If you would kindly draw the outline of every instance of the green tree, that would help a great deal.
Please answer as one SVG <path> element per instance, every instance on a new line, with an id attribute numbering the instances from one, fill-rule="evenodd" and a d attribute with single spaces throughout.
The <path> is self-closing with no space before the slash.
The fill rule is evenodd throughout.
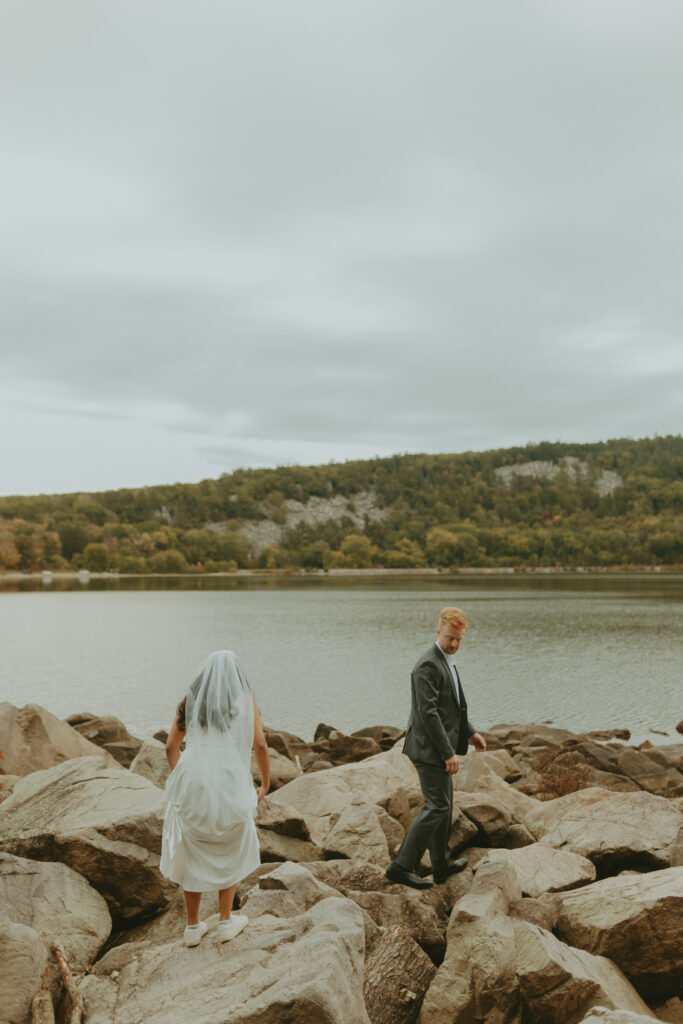
<path id="1" fill-rule="evenodd" d="M 83 552 L 83 563 L 88 570 L 95 572 L 102 572 L 106 570 L 109 564 L 109 555 L 106 546 L 102 543 L 92 542 L 87 544 Z"/>
<path id="2" fill-rule="evenodd" d="M 372 563 L 372 545 L 370 540 L 367 536 L 354 533 L 346 536 L 342 542 L 340 549 L 346 563 L 349 567 L 360 568 L 370 567 Z"/>

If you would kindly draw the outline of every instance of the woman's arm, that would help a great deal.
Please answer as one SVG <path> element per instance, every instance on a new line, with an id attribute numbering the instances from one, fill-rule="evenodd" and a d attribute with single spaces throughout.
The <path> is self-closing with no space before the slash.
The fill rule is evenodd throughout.
<path id="1" fill-rule="evenodd" d="M 177 714 L 170 729 L 166 744 L 166 757 L 171 770 L 175 768 L 180 756 L 180 749 L 185 737 L 185 732 L 179 728 L 179 714 Z"/>
<path id="2" fill-rule="evenodd" d="M 258 708 L 254 701 L 254 738 L 253 749 L 260 773 L 261 777 L 261 786 L 257 788 L 257 797 L 259 802 L 267 793 L 270 787 L 270 762 L 268 748 Z"/>

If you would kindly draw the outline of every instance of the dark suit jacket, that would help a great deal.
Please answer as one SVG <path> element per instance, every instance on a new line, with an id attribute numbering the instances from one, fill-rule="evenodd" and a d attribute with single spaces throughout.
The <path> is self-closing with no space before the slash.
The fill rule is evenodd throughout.
<path id="1" fill-rule="evenodd" d="M 469 737 L 477 731 L 468 720 L 467 706 L 463 691 L 460 685 L 462 705 L 458 704 L 451 670 L 442 652 L 433 644 L 420 658 L 412 671 L 411 680 L 411 711 L 403 751 L 414 763 L 431 764 L 442 766 L 445 760 L 455 754 L 462 755 L 467 752 Z"/>

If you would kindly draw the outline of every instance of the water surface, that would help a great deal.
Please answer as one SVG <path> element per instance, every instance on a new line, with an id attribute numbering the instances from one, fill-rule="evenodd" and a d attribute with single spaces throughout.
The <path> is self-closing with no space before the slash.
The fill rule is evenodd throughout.
<path id="1" fill-rule="evenodd" d="M 309 737 L 320 720 L 349 731 L 371 724 L 405 725 L 409 707 L 409 673 L 418 656 L 431 642 L 440 607 L 455 603 L 467 611 L 470 625 L 457 661 L 475 725 L 484 729 L 498 722 L 548 721 L 577 731 L 623 726 L 633 730 L 635 740 L 667 741 L 649 730 L 662 730 L 676 741 L 675 725 L 683 716 L 681 693 L 683 582 L 680 577 L 438 577 L 418 578 L 205 579 L 102 582 L 45 587 L 33 581 L 0 589 L 1 699 L 20 705 L 35 701 L 61 716 L 84 710 L 118 715 L 137 735 L 146 735 L 171 722 L 175 706 L 200 660 L 214 649 L 231 648 L 238 652 L 255 691 L 266 723 Z"/>

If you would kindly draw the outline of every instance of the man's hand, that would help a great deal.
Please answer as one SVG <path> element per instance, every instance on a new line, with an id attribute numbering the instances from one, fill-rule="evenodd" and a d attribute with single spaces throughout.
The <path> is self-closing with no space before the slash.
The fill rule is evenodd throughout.
<path id="1" fill-rule="evenodd" d="M 476 751 L 483 752 L 486 750 L 486 742 L 484 738 L 479 733 L 475 733 L 470 737 L 470 741 L 474 746 Z"/>
<path id="2" fill-rule="evenodd" d="M 457 756 L 454 755 L 445 760 L 445 768 L 447 773 L 451 775 L 456 775 L 459 769 L 459 764 Z"/>

